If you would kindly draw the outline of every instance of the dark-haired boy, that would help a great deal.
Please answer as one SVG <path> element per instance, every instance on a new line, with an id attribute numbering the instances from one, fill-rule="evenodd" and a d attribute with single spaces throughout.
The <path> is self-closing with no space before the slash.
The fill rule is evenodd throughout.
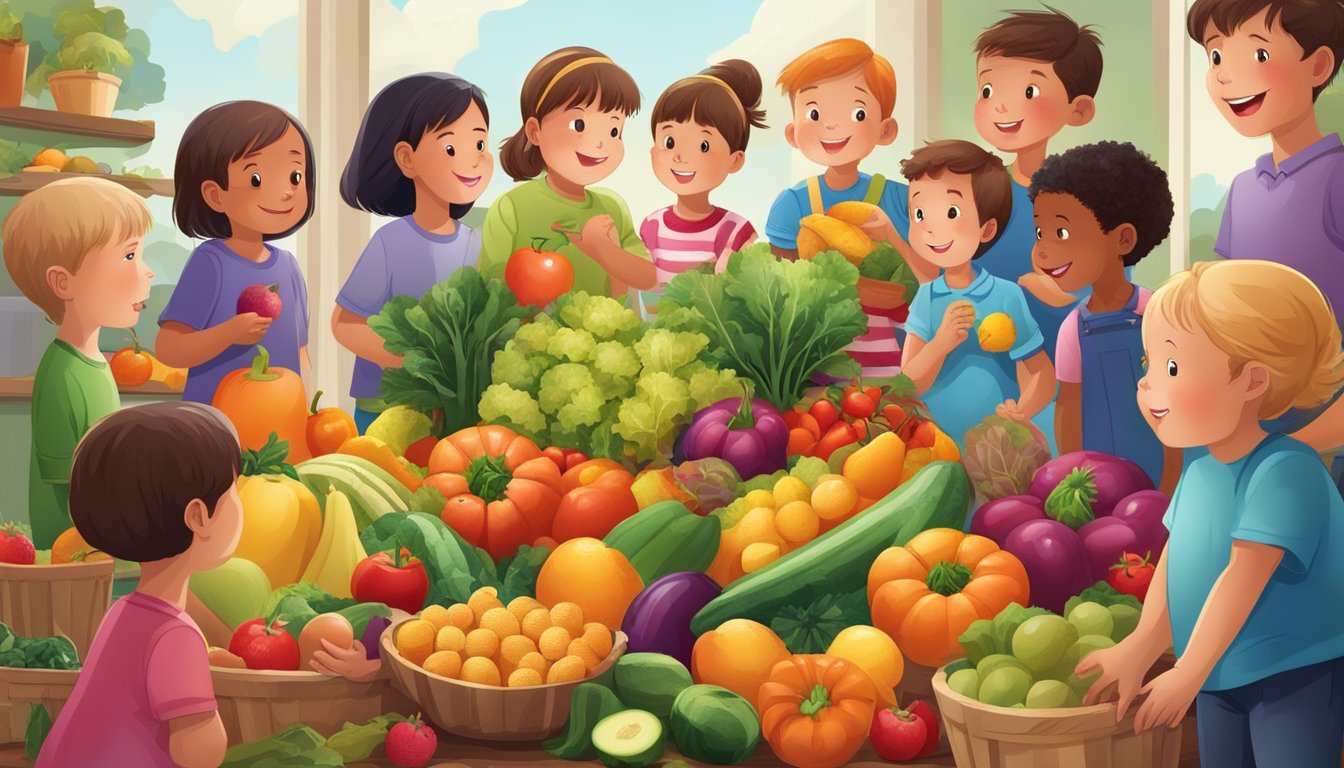
<path id="1" fill-rule="evenodd" d="M 1140 413 L 1136 399 L 1138 381 L 1144 375 L 1141 321 L 1151 292 L 1130 282 L 1125 273 L 1168 236 L 1173 215 L 1173 202 L 1165 171 L 1130 143 L 1102 142 L 1074 148 L 1047 159 L 1033 177 L 1029 195 L 1033 202 L 1037 242 L 1033 254 L 1034 267 L 1068 293 L 1091 291 L 1088 300 L 1071 311 L 1060 326 L 1055 356 L 1056 374 L 1060 387 L 1055 416 L 1056 440 L 1060 453 L 1088 450 L 1122 456 L 1138 463 L 1167 494 L 1173 490 L 1181 468 L 1180 450 L 1164 448 Z"/>
<path id="2" fill-rule="evenodd" d="M 93 547 L 117 558 L 142 564 L 137 590 L 112 604 L 97 633 L 71 697 L 56 720 L 37 760 L 38 768 L 102 765 L 216 767 L 224 758 L 227 740 L 215 701 L 205 640 L 185 609 L 190 575 L 226 563 L 236 547 L 242 528 L 242 512 L 235 482 L 241 467 L 241 451 L 235 430 L 221 413 L 207 406 L 186 402 L 153 404 L 117 411 L 96 423 L 76 448 L 70 482 L 70 512 L 78 532 Z"/>

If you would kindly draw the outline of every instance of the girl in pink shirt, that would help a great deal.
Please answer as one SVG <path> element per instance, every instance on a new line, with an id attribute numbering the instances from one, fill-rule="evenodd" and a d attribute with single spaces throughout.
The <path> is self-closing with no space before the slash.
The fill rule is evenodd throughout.
<path id="1" fill-rule="evenodd" d="M 214 696 L 205 639 L 185 609 L 190 574 L 222 565 L 232 555 L 241 534 L 242 514 L 236 484 L 242 454 L 234 428 L 221 413 L 205 405 L 184 402 L 151 404 L 117 411 L 97 423 L 80 442 L 74 455 L 70 485 L 70 511 L 76 529 L 92 547 L 118 558 L 142 563 L 136 592 L 113 603 L 101 624 L 70 699 L 62 709 L 38 756 L 37 768 L 217 767 L 225 756 L 227 741 Z"/>
<path id="2" fill-rule="evenodd" d="M 663 185 L 678 196 L 675 204 L 651 213 L 640 226 L 640 236 L 651 255 L 657 271 L 657 291 L 679 273 L 704 264 L 714 264 L 717 272 L 725 269 L 728 255 L 754 242 L 757 233 L 745 217 L 710 204 L 710 193 L 724 183 L 728 176 L 742 168 L 751 127 L 765 128 L 764 111 L 758 108 L 763 87 L 757 68 L 743 60 L 728 60 L 672 84 L 658 99 L 650 119 L 655 144 L 651 152 L 654 174 Z"/>

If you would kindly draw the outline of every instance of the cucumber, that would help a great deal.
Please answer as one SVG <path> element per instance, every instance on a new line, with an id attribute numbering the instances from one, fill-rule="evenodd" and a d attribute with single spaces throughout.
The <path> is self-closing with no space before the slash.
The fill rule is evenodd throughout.
<path id="1" fill-rule="evenodd" d="M 591 739 L 602 763 L 610 768 L 646 768 L 660 759 L 663 753 L 664 741 L 664 729 L 661 721 L 651 713 L 636 709 L 629 709 L 609 716 L 599 721 L 593 730 Z"/>
<path id="2" fill-rule="evenodd" d="M 695 515 L 677 501 L 664 501 L 649 506 L 617 525 L 604 540 L 607 545 L 624 553 L 646 585 L 674 572 L 704 572 L 713 561 L 720 543 L 722 527 L 716 517 Z"/>
<path id="3" fill-rule="evenodd" d="M 962 530 L 970 499 L 968 478 L 960 463 L 934 462 L 919 471 L 913 478 L 876 504 L 793 552 L 736 581 L 695 615 L 690 627 L 698 636 L 733 618 L 749 618 L 767 625 L 784 607 L 807 607 L 820 596 L 847 594 L 865 589 L 870 567 L 879 554 L 891 546 L 902 546 L 923 530 L 944 527 Z"/>
<path id="4" fill-rule="evenodd" d="M 582 760 L 591 761 L 598 756 L 592 742 L 592 732 L 595 725 L 603 719 L 625 708 L 620 700 L 607 686 L 591 683 L 582 683 L 575 688 L 572 694 L 570 708 L 565 733 L 543 744 L 546 751 L 556 757 L 567 760 Z"/>

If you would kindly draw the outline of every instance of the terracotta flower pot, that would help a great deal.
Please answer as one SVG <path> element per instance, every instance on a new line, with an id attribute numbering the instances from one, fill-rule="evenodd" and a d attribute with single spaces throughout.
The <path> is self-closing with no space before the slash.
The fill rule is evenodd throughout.
<path id="1" fill-rule="evenodd" d="M 48 78 L 48 83 L 57 111 L 95 116 L 110 117 L 117 98 L 122 80 L 116 76 L 100 72 L 79 70 L 67 70 L 53 73 Z"/>
<path id="2" fill-rule="evenodd" d="M 21 102 L 26 74 L 29 49 L 28 44 L 18 40 L 0 40 L 0 108 L 13 107 L 18 106 Z"/>

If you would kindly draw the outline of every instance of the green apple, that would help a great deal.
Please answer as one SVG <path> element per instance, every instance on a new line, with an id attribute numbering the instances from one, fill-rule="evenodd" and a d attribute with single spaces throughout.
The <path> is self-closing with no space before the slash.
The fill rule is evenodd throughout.
<path id="1" fill-rule="evenodd" d="M 236 628 L 239 624 L 262 615 L 263 607 L 271 592 L 271 587 L 268 577 L 258 564 L 242 558 L 232 558 L 223 565 L 211 570 L 192 574 L 190 578 L 190 589 L 204 605 L 212 611 L 231 628 Z"/>

